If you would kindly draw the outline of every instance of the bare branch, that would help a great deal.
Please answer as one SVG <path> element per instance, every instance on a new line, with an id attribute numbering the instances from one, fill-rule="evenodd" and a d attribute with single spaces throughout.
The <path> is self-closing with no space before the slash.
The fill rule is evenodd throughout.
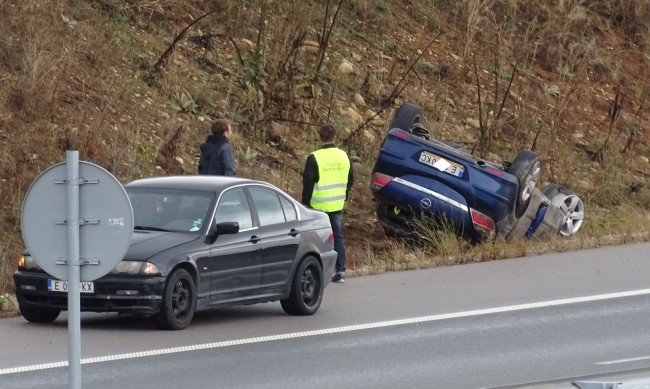
<path id="1" fill-rule="evenodd" d="M 531 151 L 535 151 L 538 138 L 541 133 L 543 127 L 541 123 L 540 123 L 535 135 L 534 139 L 531 146 Z"/>
<path id="2" fill-rule="evenodd" d="M 160 72 L 165 66 L 168 58 L 173 51 L 177 43 L 182 40 L 187 31 L 193 26 L 200 21 L 208 16 L 221 11 L 218 9 L 209 12 L 196 19 L 183 29 L 174 39 L 170 45 L 160 57 L 157 62 L 153 66 L 153 72 L 156 73 Z"/>
<path id="3" fill-rule="evenodd" d="M 483 120 L 482 110 L 481 91 L 481 86 L 478 74 L 478 69 L 475 55 L 473 55 L 474 70 L 476 81 L 477 86 L 479 118 L 479 136 L 473 147 L 472 146 L 471 154 L 473 154 L 479 142 L 483 141 L 485 130 Z"/>
<path id="4" fill-rule="evenodd" d="M 436 40 L 440 34 L 440 33 L 430 41 L 421 54 L 419 54 L 405 72 L 403 73 L 402 77 L 388 96 L 381 101 L 380 106 L 380 110 L 361 124 L 353 131 L 348 136 L 343 143 L 347 146 L 349 152 L 351 147 L 350 143 L 352 138 L 356 136 L 365 126 L 389 107 L 393 104 L 396 98 L 399 97 L 408 84 L 405 80 L 408 74 L 413 71 L 415 65 L 423 55 L 431 46 Z"/>
<path id="5" fill-rule="evenodd" d="M 319 60 L 316 66 L 315 71 L 316 73 L 320 72 L 323 62 L 325 57 L 326 51 L 333 28 L 336 22 L 337 17 L 342 6 L 343 0 L 340 0 L 336 10 L 333 17 L 332 21 L 329 27 L 326 32 L 326 25 L 327 19 L 329 15 L 329 8 L 330 2 L 328 1 L 327 5 L 326 12 L 323 23 L 323 28 L 319 50 Z"/>
<path id="6" fill-rule="evenodd" d="M 512 74 L 511 72 L 510 80 L 505 92 L 498 111 L 495 117 L 498 120 L 504 108 L 506 100 L 509 94 L 509 91 L 513 82 L 517 70 L 517 66 L 515 63 L 513 66 Z"/>
<path id="7" fill-rule="evenodd" d="M 392 92 L 386 98 L 382 100 L 380 104 L 383 109 L 391 105 L 394 101 L 401 93 L 405 89 L 406 83 L 403 86 L 402 84 L 408 75 L 413 69 L 415 65 L 438 38 L 442 33 L 438 33 L 427 45 L 423 51 L 418 55 L 409 67 L 403 74 L 402 77 L 395 86 Z"/>

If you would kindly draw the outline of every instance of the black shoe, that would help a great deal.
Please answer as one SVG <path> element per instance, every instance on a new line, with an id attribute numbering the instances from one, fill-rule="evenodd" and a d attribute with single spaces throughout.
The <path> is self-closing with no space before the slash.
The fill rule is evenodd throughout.
<path id="1" fill-rule="evenodd" d="M 344 283 L 345 281 L 345 273 L 343 272 L 338 272 L 332 277 L 331 281 L 335 283 Z"/>

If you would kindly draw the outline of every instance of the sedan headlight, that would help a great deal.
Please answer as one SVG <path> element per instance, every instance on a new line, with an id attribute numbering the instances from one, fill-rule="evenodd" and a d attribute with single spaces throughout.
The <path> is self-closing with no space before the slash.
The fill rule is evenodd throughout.
<path id="1" fill-rule="evenodd" d="M 140 275 L 144 275 L 148 276 L 159 275 L 160 273 L 156 265 L 150 262 L 146 261 L 120 261 L 110 273 L 111 274 L 119 274 Z"/>
<path id="2" fill-rule="evenodd" d="M 18 269 L 20 270 L 37 271 L 42 271 L 42 269 L 31 255 L 25 254 L 20 257 L 18 261 Z"/>

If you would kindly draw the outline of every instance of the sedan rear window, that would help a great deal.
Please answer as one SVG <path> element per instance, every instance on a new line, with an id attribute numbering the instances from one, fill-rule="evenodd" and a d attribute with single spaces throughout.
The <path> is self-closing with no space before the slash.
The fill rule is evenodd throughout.
<path id="1" fill-rule="evenodd" d="M 279 196 L 282 204 L 282 207 L 284 211 L 286 220 L 288 221 L 292 221 L 297 220 L 297 213 L 295 207 L 291 201 L 286 198 L 282 196 Z"/>
<path id="2" fill-rule="evenodd" d="M 279 198 L 275 191 L 263 188 L 250 188 L 250 192 L 256 207 L 260 224 L 262 226 L 276 224 L 285 222 L 285 215 Z"/>

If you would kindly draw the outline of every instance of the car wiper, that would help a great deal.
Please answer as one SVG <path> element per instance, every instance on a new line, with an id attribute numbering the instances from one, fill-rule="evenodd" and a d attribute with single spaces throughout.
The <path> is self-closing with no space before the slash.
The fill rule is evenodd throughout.
<path id="1" fill-rule="evenodd" d="M 169 230 L 163 228 L 139 225 L 134 227 L 134 230 L 153 231 L 169 232 Z"/>

